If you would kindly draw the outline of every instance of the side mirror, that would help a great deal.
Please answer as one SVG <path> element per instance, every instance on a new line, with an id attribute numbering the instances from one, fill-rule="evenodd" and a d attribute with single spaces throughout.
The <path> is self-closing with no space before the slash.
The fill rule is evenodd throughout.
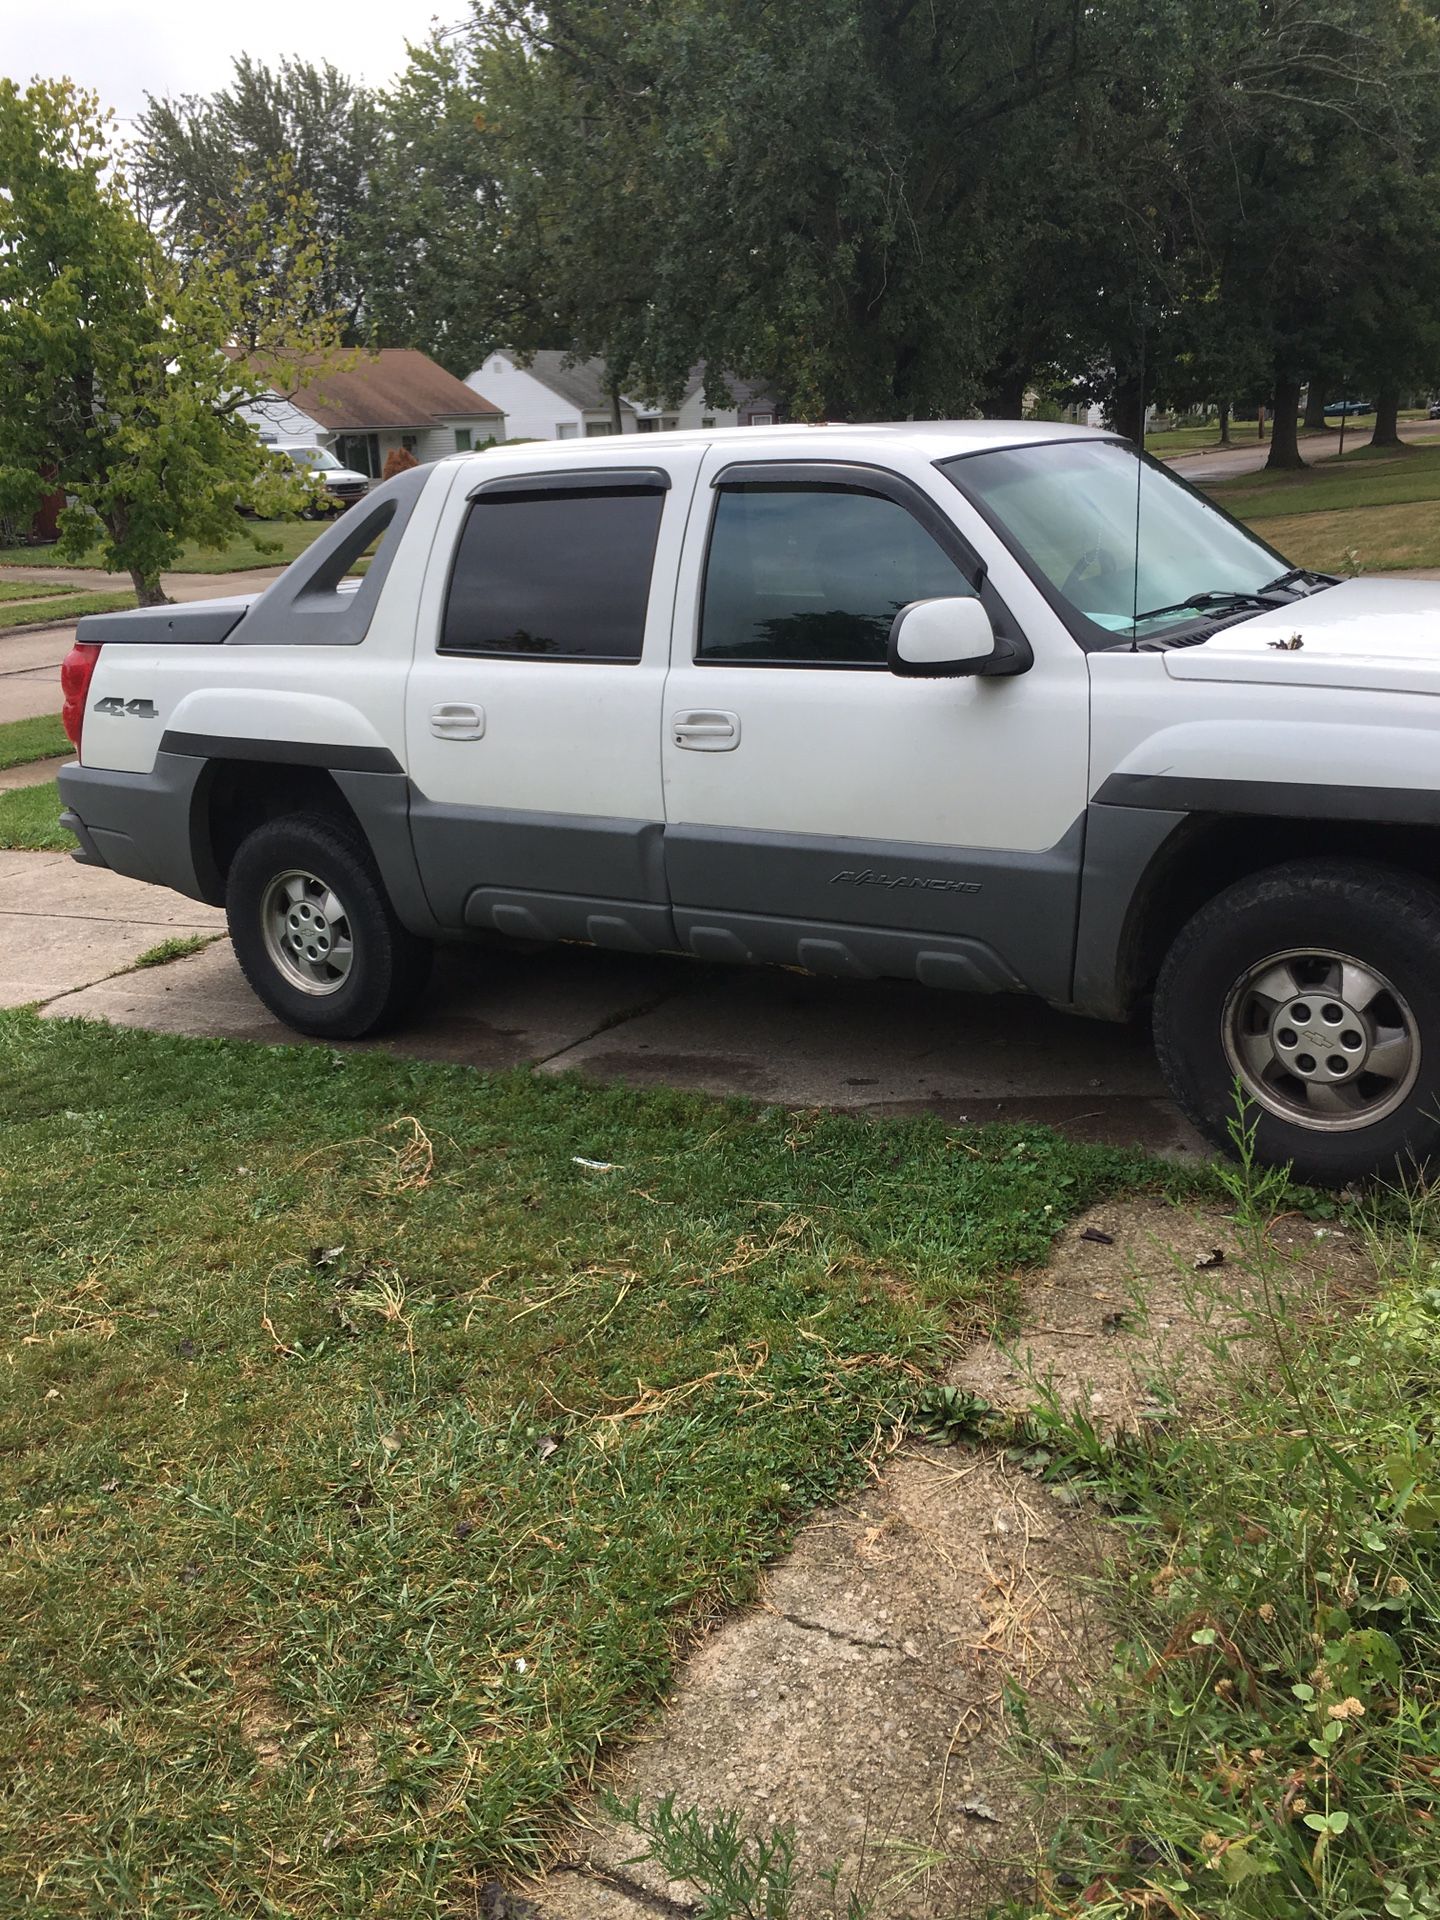
<path id="1" fill-rule="evenodd" d="M 894 674 L 913 677 L 948 677 L 1013 674 L 1025 671 L 1034 661 L 1028 646 L 997 636 L 980 598 L 967 596 L 914 601 L 900 610 L 890 629 L 887 664 Z"/>

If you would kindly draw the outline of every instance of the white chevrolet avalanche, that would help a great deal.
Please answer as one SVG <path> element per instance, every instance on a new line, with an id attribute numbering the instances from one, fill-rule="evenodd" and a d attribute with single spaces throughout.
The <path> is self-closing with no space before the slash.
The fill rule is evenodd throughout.
<path id="1" fill-rule="evenodd" d="M 225 906 L 239 962 L 265 1004 L 306 1034 L 357 1037 L 396 1019 L 423 987 L 433 942 L 487 934 L 786 965 L 854 978 L 897 976 L 967 992 L 1031 992 L 1059 1007 L 1115 1021 L 1149 1010 L 1163 1069 L 1185 1112 L 1220 1145 L 1243 1092 L 1265 1157 L 1330 1182 L 1425 1160 L 1440 1144 L 1440 693 L 1440 587 L 1307 573 L 1115 436 L 1061 425 L 966 422 L 670 434 L 494 449 L 417 469 L 375 489 L 259 596 L 87 618 L 63 674 L 76 760 L 59 779 L 79 858 Z M 353 562 L 380 541 L 358 586 Z"/>

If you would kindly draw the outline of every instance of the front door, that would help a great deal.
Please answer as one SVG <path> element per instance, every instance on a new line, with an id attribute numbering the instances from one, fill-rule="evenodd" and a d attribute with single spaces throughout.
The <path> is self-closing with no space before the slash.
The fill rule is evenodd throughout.
<path id="1" fill-rule="evenodd" d="M 665 705 L 666 864 L 679 939 L 705 957 L 779 961 L 856 977 L 890 973 L 974 990 L 1025 986 L 1059 1000 L 1068 994 L 1086 797 L 1088 686 L 1084 657 L 965 501 L 928 468 L 910 479 L 858 464 L 740 462 L 716 448 L 701 474 L 677 605 L 698 612 L 678 621 Z M 912 600 L 979 592 L 1001 630 L 1017 620 L 995 582 L 1020 606 L 1036 663 L 1016 678 L 909 679 L 886 670 L 886 641 L 895 612 Z"/>
<path id="2" fill-rule="evenodd" d="M 617 448 L 617 458 L 536 463 L 536 472 L 500 472 L 487 460 L 463 468 L 436 537 L 435 552 L 455 554 L 449 569 L 433 566 L 427 578 L 406 705 L 413 841 L 426 890 L 440 923 L 539 938 L 576 938 L 631 949 L 674 944 L 663 869 L 660 730 L 675 579 L 699 451 L 626 462 Z"/>

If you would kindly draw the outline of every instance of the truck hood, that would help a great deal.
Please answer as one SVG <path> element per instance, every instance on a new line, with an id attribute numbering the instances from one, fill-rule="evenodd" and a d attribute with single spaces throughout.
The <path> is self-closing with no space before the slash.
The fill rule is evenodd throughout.
<path id="1" fill-rule="evenodd" d="M 1220 631 L 1202 643 L 1165 652 L 1165 671 L 1174 679 L 1239 682 L 1281 682 L 1360 689 L 1440 693 L 1440 582 L 1358 577 Z M 1297 649 L 1284 644 L 1299 635 Z"/>

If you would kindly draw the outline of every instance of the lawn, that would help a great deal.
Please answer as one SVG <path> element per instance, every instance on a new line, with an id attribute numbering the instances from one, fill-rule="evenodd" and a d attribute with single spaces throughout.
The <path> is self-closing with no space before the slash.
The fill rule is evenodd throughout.
<path id="1" fill-rule="evenodd" d="M 42 604 L 11 602 L 0 604 L 0 630 L 43 622 L 62 623 L 72 621 L 86 614 L 115 611 L 135 607 L 136 597 L 132 591 L 79 591 L 67 588 L 62 593 L 45 598 Z"/>
<path id="2" fill-rule="evenodd" d="M 521 1074 L 493 1077 L 365 1053 L 176 1040 L 0 1013 L 0 1280 L 8 1306 L 0 1468 L 9 1520 L 0 1748 L 8 1811 L 0 1836 L 0 1908 L 79 1913 L 433 1916 L 472 1908 L 487 1871 L 536 1859 L 565 1794 L 607 1740 L 639 1726 L 694 1632 L 741 1598 L 802 1516 L 860 1477 L 954 1333 L 1006 1316 L 1015 1266 L 1042 1258 L 1064 1219 L 1105 1191 L 1151 1177 L 1133 1155 L 1066 1144 L 1037 1128 L 952 1133 L 935 1120 L 878 1123 Z"/>
<path id="3" fill-rule="evenodd" d="M 1440 447 L 1432 444 L 1401 451 L 1360 449 L 1342 460 L 1331 457 L 1291 476 L 1257 472 L 1206 486 L 1209 495 L 1258 531 L 1293 563 L 1335 572 L 1440 566 Z"/>
<path id="4" fill-rule="evenodd" d="M 36 851 L 75 851 L 76 843 L 72 835 L 58 824 L 62 805 L 56 780 L 50 780 L 41 784 L 0 792 L 0 848 Z"/>
<path id="5" fill-rule="evenodd" d="M 51 758 L 72 751 L 58 716 L 42 716 L 0 724 L 0 771 Z"/>
<path id="6" fill-rule="evenodd" d="M 182 573 L 243 571 L 288 563 L 307 547 L 330 522 L 326 521 L 247 522 L 238 518 L 235 538 L 223 549 L 208 549 L 189 542 L 168 572 Z M 0 566 L 45 565 L 53 550 L 31 546 L 0 548 Z M 63 564 L 99 569 L 98 553 L 90 558 Z"/>
<path id="7" fill-rule="evenodd" d="M 0 603 L 15 600 L 33 600 L 65 593 L 68 589 L 61 583 L 24 580 L 16 581 L 0 581 Z"/>

